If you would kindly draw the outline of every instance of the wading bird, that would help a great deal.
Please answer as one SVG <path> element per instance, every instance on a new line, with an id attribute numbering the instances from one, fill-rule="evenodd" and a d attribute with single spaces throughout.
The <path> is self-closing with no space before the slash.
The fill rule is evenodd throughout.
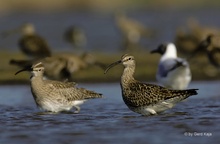
<path id="1" fill-rule="evenodd" d="M 123 64 L 124 68 L 123 75 L 122 73 L 121 80 L 121 85 L 122 97 L 125 103 L 128 107 L 131 110 L 142 115 L 154 115 L 162 112 L 173 107 L 174 106 L 179 102 L 193 95 L 197 95 L 197 89 L 179 90 L 171 90 L 157 85 L 139 82 L 133 77 L 135 71 L 136 63 L 135 65 L 135 60 L 133 56 L 126 54 L 121 57 L 121 60 L 120 60 L 109 65 L 105 71 L 106 74 L 108 70 L 114 66 L 118 64 Z"/>
<path id="2" fill-rule="evenodd" d="M 70 111 L 74 106 L 76 109 L 75 113 L 79 113 L 80 109 L 79 105 L 83 104 L 86 100 L 96 98 L 102 98 L 102 94 L 98 93 L 82 88 L 78 88 L 74 82 L 66 82 L 47 80 L 43 79 L 44 68 L 43 63 L 39 62 L 30 67 L 23 69 L 15 73 L 17 74 L 23 71 L 31 71 L 31 79 L 30 77 L 31 85 L 31 91 L 33 96 L 36 103 L 39 108 L 45 111 L 56 113 L 64 111 Z"/>

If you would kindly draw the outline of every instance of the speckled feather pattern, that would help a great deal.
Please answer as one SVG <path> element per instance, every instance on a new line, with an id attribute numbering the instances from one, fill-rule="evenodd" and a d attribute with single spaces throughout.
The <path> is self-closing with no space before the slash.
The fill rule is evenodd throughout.
<path id="1" fill-rule="evenodd" d="M 136 81 L 133 81 L 132 83 L 131 81 L 127 87 L 122 87 L 123 91 L 122 92 L 123 99 L 128 106 L 135 107 L 146 106 L 158 103 L 158 102 L 173 98 L 178 97 L 179 97 L 180 100 L 186 99 L 188 97 L 192 95 L 196 95 L 198 93 L 194 90 L 196 89 L 182 90 L 170 90 L 160 86 L 152 84 L 147 84 Z"/>
<path id="2" fill-rule="evenodd" d="M 94 91 L 87 90 L 83 88 L 78 88 L 76 83 L 72 82 L 65 82 L 67 81 L 61 82 L 62 81 L 44 80 L 43 78 L 44 68 L 41 62 L 32 66 L 31 87 L 32 94 L 38 107 L 46 111 L 55 112 L 66 111 L 71 110 L 72 107 L 74 107 L 78 110 L 76 112 L 78 113 L 80 109 L 79 105 L 85 102 L 87 99 L 100 98 L 102 97 L 102 94 L 94 92 Z"/>
<path id="3" fill-rule="evenodd" d="M 133 76 L 135 72 L 135 62 L 134 57 L 127 54 L 126 54 L 121 57 L 121 60 L 115 62 L 111 64 L 106 68 L 105 73 L 111 68 L 116 65 L 120 63 L 124 64 L 124 69 L 123 73 L 121 77 L 121 83 L 122 97 L 125 103 L 128 107 L 131 110 L 140 114 L 145 115 L 156 114 L 164 111 L 170 108 L 171 108 L 177 103 L 187 98 L 192 95 L 197 95 L 197 89 L 179 90 L 174 90 L 168 89 L 164 87 L 152 84 L 143 83 L 136 80 L 135 80 Z"/>
<path id="4" fill-rule="evenodd" d="M 87 90 L 83 88 L 80 88 L 76 87 L 76 84 L 71 82 L 65 82 L 53 81 L 49 80 L 35 79 L 32 83 L 33 94 L 34 92 L 36 96 L 39 97 L 43 96 L 44 98 L 47 97 L 55 100 L 56 99 L 60 99 L 65 102 L 70 103 L 75 100 L 82 100 L 94 98 L 101 98 L 102 96 L 102 94 L 96 93 L 92 91 Z"/>

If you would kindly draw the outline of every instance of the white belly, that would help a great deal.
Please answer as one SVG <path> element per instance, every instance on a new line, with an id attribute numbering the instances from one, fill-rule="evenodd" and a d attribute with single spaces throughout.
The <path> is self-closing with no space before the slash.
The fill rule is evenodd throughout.
<path id="1" fill-rule="evenodd" d="M 73 106 L 77 106 L 82 104 L 87 100 L 75 100 L 77 101 L 73 101 L 72 105 L 73 103 Z"/>
<path id="2" fill-rule="evenodd" d="M 158 82 L 165 86 L 165 87 L 178 90 L 182 90 L 187 88 L 191 80 L 191 73 L 189 69 L 190 68 L 185 67 L 181 67 L 177 69 L 176 70 L 171 72 L 165 77 L 160 77 L 158 74 L 157 77 Z"/>
<path id="3" fill-rule="evenodd" d="M 84 103 L 86 100 L 78 100 L 68 103 L 61 103 L 57 101 L 55 102 L 56 101 L 51 102 L 47 101 L 42 102 L 39 106 L 40 108 L 46 111 L 55 112 L 55 113 L 63 111 L 69 111 L 71 110 L 73 106 L 78 106 Z"/>

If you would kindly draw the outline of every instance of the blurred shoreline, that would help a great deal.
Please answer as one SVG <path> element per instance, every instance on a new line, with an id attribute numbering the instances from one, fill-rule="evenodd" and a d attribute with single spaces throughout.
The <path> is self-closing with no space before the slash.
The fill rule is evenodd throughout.
<path id="1" fill-rule="evenodd" d="M 125 9 L 130 9 L 128 10 L 137 9 L 135 10 L 142 9 L 188 9 L 203 8 L 207 7 L 211 8 L 218 7 L 220 6 L 220 1 L 212 0 L 196 0 L 192 1 L 188 0 L 165 0 L 167 1 L 159 0 L 153 0 L 155 1 L 149 0 L 110 0 L 112 1 L 106 0 L 61 0 L 63 1 L 57 0 L 31 0 L 33 1 L 28 0 L 10 1 L 0 0 L 0 9 L 1 13 L 8 13 L 21 11 L 28 12 L 26 11 L 39 12 L 43 12 L 64 11 L 72 10 L 81 11 L 97 11 L 106 12 Z"/>
<path id="2" fill-rule="evenodd" d="M 120 82 L 120 77 L 123 70 L 123 66 L 117 66 L 116 68 L 112 68 L 107 74 L 104 74 L 104 70 L 96 66 L 91 66 L 86 69 L 81 70 L 73 74 L 72 75 L 72 79 L 69 79 L 69 81 L 73 81 L 79 83 L 107 83 Z M 14 59 L 26 59 L 21 53 L 6 51 L 2 51 L 4 52 L 0 52 L 0 55 L 2 63 L 0 70 L 1 70 L 0 81 L 0 85 L 7 84 L 29 84 L 30 73 L 25 72 L 15 76 L 14 73 L 22 68 L 13 65 L 9 65 L 9 60 L 13 58 Z M 136 60 L 137 65 L 136 67 L 135 78 L 141 81 L 152 82 L 156 82 L 155 73 L 156 75 L 157 66 L 160 56 L 158 55 L 156 56 L 151 54 L 147 51 L 141 51 L 137 52 L 129 53 L 134 55 Z M 205 56 L 200 56 L 195 58 L 190 61 L 190 65 L 192 73 L 192 81 L 211 81 L 220 80 L 220 76 L 219 71 L 210 64 Z M 93 52 L 92 54 L 96 57 L 98 61 L 101 61 L 107 65 L 120 59 L 120 58 L 123 53 L 108 54 L 108 53 Z"/>
<path id="3" fill-rule="evenodd" d="M 128 17 L 132 18 L 157 31 L 158 35 L 154 38 L 150 39 L 142 39 L 141 43 L 142 51 L 136 51 L 131 53 L 136 57 L 137 65 L 135 77 L 141 81 L 156 81 L 155 76 L 159 59 L 159 55 L 150 55 L 149 50 L 156 48 L 160 43 L 167 42 L 174 42 L 176 31 L 182 28 L 184 31 L 187 27 L 187 19 L 194 18 L 205 27 L 219 27 L 220 22 L 218 18 L 220 1 L 209 0 L 197 0 L 193 1 L 185 0 L 166 0 L 168 1 L 158 0 L 153 1 L 147 0 L 114 0 L 110 1 L 104 0 L 45 0 L 31 1 L 27 0 L 13 1 L 6 1 L 0 0 L 1 24 L 0 29 L 2 31 L 14 28 L 25 22 L 30 22 L 36 25 L 37 32 L 45 38 L 55 53 L 63 52 L 74 53 L 72 47 L 63 41 L 63 33 L 66 28 L 71 25 L 76 25 L 80 26 L 86 31 L 88 40 L 87 45 L 83 50 L 90 52 L 95 55 L 97 59 L 109 64 L 119 59 L 123 53 L 118 49 L 122 47 L 122 37 L 116 26 L 114 16 L 114 12 L 118 10 L 124 10 L 128 13 Z M 21 35 L 16 35 L 8 38 L 1 39 L 0 48 L 0 55 L 2 63 L 0 70 L 0 84 L 28 84 L 30 75 L 26 73 L 16 76 L 13 75 L 19 68 L 15 66 L 9 66 L 9 59 L 27 59 L 18 51 L 17 41 Z M 122 65 L 117 68 L 112 69 L 107 75 L 102 74 L 104 71 L 96 67 L 91 67 L 76 73 L 70 81 L 89 83 L 119 82 L 122 71 Z M 190 64 L 193 76 L 193 81 L 212 80 L 220 80 L 220 71 L 213 67 L 209 62 L 206 56 L 203 55 L 192 60 Z M 183 58 L 187 57 L 179 55 Z"/>

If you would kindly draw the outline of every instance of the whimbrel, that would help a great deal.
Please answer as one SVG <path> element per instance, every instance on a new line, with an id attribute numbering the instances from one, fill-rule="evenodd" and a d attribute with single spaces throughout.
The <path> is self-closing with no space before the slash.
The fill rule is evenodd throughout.
<path id="1" fill-rule="evenodd" d="M 194 54 L 195 54 L 201 50 L 202 50 L 202 49 L 206 51 L 208 58 L 211 64 L 217 68 L 220 69 L 220 36 L 215 35 L 211 34 L 209 34 L 206 39 L 201 42 L 198 47 L 197 51 L 194 52 Z"/>
<path id="2" fill-rule="evenodd" d="M 191 80 L 191 73 L 190 68 L 188 62 L 184 59 L 177 57 L 177 51 L 175 46 L 173 43 L 169 43 L 167 44 L 163 44 L 159 45 L 157 49 L 151 51 L 151 53 L 158 53 L 162 55 L 160 59 L 156 76 L 157 81 L 164 86 L 171 89 L 180 90 L 186 89 Z"/>
<path id="3" fill-rule="evenodd" d="M 77 26 L 72 26 L 68 28 L 64 33 L 64 38 L 67 42 L 71 43 L 74 47 L 75 48 L 82 48 L 86 45 L 87 41 L 87 39 L 85 33 L 82 28 L 81 28 Z"/>
<path id="4" fill-rule="evenodd" d="M 148 38 L 153 36 L 155 32 L 153 32 L 153 30 L 148 28 L 140 22 L 139 22 L 136 20 L 129 18 L 122 12 L 117 12 L 115 16 L 115 18 L 116 24 L 122 34 L 123 38 L 123 44 L 125 48 L 128 48 L 134 45 L 135 47 L 140 42 L 141 38 L 146 37 Z"/>
<path id="5" fill-rule="evenodd" d="M 111 68 L 116 65 L 122 63 L 124 66 L 124 71 L 121 77 L 121 87 L 123 100 L 130 110 L 143 115 L 154 115 L 156 114 L 164 111 L 171 108 L 177 103 L 187 98 L 192 95 L 197 95 L 197 89 L 179 90 L 171 90 L 157 85 L 139 82 L 140 81 L 135 80 L 133 76 L 135 71 L 135 60 L 133 56 L 126 54 L 122 56 L 121 60 L 115 62 L 108 66 L 109 67 L 105 70 L 105 74 Z"/>
<path id="6" fill-rule="evenodd" d="M 8 31 L 3 33 L 5 36 L 10 35 L 13 33 L 21 32 L 23 35 L 19 40 L 18 42 L 20 50 L 26 55 L 32 57 L 37 58 L 46 57 L 51 55 L 51 51 L 49 46 L 46 40 L 40 36 L 35 33 L 35 29 L 33 24 L 29 23 L 27 23 L 23 25 L 16 29 Z"/>
<path id="7" fill-rule="evenodd" d="M 31 71 L 31 88 L 32 94 L 38 107 L 46 111 L 50 112 L 59 113 L 57 112 L 67 111 L 71 110 L 72 106 L 76 108 L 76 112 L 77 114 L 80 110 L 80 109 L 79 105 L 83 104 L 87 99 L 100 98 L 102 97 L 102 94 L 97 93 L 92 91 L 81 88 L 76 87 L 76 83 L 72 82 L 62 82 L 58 81 L 46 80 L 43 79 L 44 67 L 40 61 L 39 63 L 35 64 L 31 67 L 24 69 L 21 70 L 16 73 L 17 74 L 23 71 Z"/>

